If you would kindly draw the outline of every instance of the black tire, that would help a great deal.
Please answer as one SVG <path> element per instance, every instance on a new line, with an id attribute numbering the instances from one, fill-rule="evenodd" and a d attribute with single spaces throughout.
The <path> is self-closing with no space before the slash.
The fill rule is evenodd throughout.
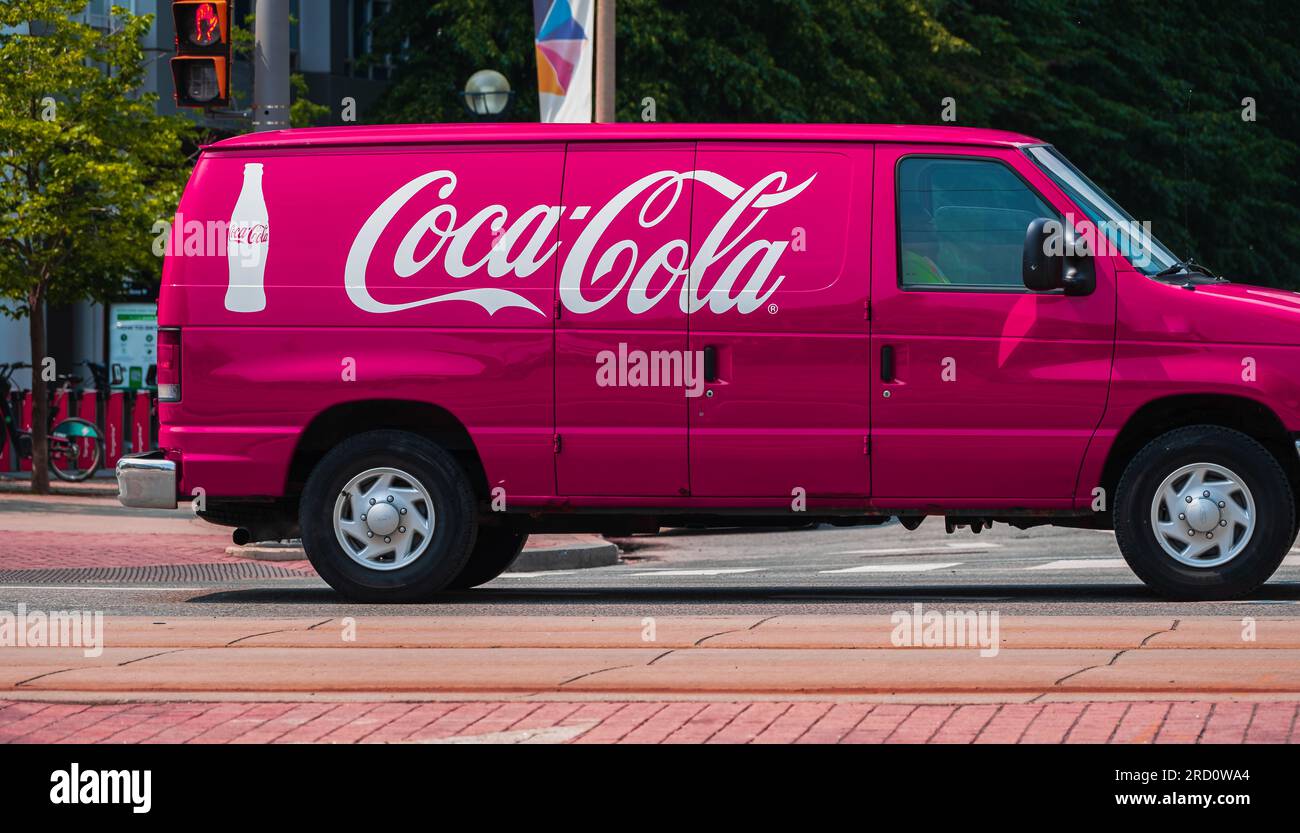
<path id="1" fill-rule="evenodd" d="M 528 538 L 528 534 L 503 527 L 480 527 L 472 554 L 464 568 L 448 585 L 448 589 L 462 590 L 472 588 L 489 582 L 505 572 L 518 557 Z"/>
<path id="2" fill-rule="evenodd" d="M 1159 594 L 1181 600 L 1220 600 L 1241 598 L 1255 591 L 1274 574 L 1292 544 L 1296 527 L 1296 503 L 1287 477 L 1277 459 L 1261 444 L 1245 434 L 1219 426 L 1199 425 L 1172 430 L 1147 444 L 1129 463 L 1118 485 L 1115 506 L 1115 534 L 1123 556 L 1140 579 Z M 1205 463 L 1223 466 L 1241 478 L 1255 501 L 1256 521 L 1250 540 L 1236 557 L 1217 567 L 1195 567 L 1179 562 L 1161 547 L 1151 521 L 1152 503 L 1163 481 L 1184 465 Z"/>
<path id="3" fill-rule="evenodd" d="M 50 468 L 59 479 L 69 482 L 82 482 L 93 476 L 100 466 L 103 456 L 103 447 L 102 438 L 96 426 L 87 420 L 75 416 L 62 420 L 52 427 L 47 436 L 48 459 Z M 69 453 L 75 453 L 75 442 L 88 440 L 92 443 L 92 457 L 88 466 L 84 468 L 77 466 L 63 468 L 58 463 L 60 456 L 54 453 L 54 443 L 61 443 L 66 448 L 74 448 Z M 77 462 L 81 459 L 76 455 Z"/>
<path id="4" fill-rule="evenodd" d="M 467 478 L 455 458 L 432 442 L 408 432 L 381 430 L 357 435 L 337 445 L 312 469 L 298 506 L 304 549 L 315 570 L 336 590 L 350 600 L 362 602 L 408 602 L 424 600 L 445 589 L 461 573 L 474 547 L 476 532 L 474 496 Z M 334 510 L 338 497 L 353 478 L 371 468 L 388 467 L 399 469 L 414 478 L 429 494 L 434 521 L 426 548 L 407 566 L 388 570 L 372 569 L 353 559 L 340 543 L 334 529 Z"/>

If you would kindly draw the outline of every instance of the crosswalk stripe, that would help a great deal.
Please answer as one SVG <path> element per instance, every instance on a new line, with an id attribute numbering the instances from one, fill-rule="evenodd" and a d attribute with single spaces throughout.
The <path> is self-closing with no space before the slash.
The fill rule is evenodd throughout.
<path id="1" fill-rule="evenodd" d="M 1127 562 L 1123 559 L 1097 558 L 1089 559 L 1066 559 L 1025 567 L 1026 570 L 1059 570 L 1128 568 Z"/>
<path id="2" fill-rule="evenodd" d="M 923 572 L 949 568 L 958 566 L 963 562 L 949 562 L 943 563 L 889 564 L 884 565 L 878 564 L 864 565 L 847 568 L 818 571 L 822 574 L 858 573 L 902 573 Z"/>
<path id="3" fill-rule="evenodd" d="M 826 555 L 916 555 L 925 554 L 936 555 L 952 553 L 976 552 L 997 549 L 1003 546 L 995 543 L 961 543 L 951 542 L 939 547 L 890 548 L 831 552 Z"/>
<path id="4" fill-rule="evenodd" d="M 725 574 L 733 574 L 757 572 L 764 568 L 743 568 L 739 569 L 676 569 L 656 570 L 630 573 L 631 576 L 714 576 Z"/>

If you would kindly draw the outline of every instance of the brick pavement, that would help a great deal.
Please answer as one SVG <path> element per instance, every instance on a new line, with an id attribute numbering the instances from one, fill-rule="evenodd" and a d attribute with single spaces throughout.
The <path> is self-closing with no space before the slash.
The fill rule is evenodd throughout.
<path id="1" fill-rule="evenodd" d="M 92 704 L 0 701 L 0 743 L 418 743 L 422 742 L 703 743 L 1300 743 L 1299 703 L 1217 701 L 1062 702 L 1027 704 L 914 705 L 804 701 L 708 702 L 526 702 L 522 701 L 289 703 L 259 702 Z"/>

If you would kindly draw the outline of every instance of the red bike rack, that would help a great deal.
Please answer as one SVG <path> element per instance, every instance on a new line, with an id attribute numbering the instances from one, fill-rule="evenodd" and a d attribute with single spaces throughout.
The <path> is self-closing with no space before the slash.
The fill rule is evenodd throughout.
<path id="1" fill-rule="evenodd" d="M 151 391 L 138 391 L 134 397 L 131 419 L 132 429 L 132 453 L 139 453 L 152 450 L 154 444 L 152 427 L 153 415 L 152 399 L 153 395 Z"/>
<path id="2" fill-rule="evenodd" d="M 14 470 L 14 462 L 15 456 L 12 442 L 6 436 L 4 446 L 0 451 L 0 472 L 10 472 Z M 9 405 L 12 413 L 17 413 L 19 405 L 17 396 L 12 392 L 8 394 L 9 398 Z M 0 430 L 8 430 L 1 427 Z"/>
<path id="3" fill-rule="evenodd" d="M 77 412 L 78 416 L 97 426 L 101 425 L 98 413 L 98 392 L 92 388 L 86 388 L 81 391 L 78 403 Z M 83 443 L 79 455 L 78 466 L 83 468 L 90 465 L 93 456 L 92 449 L 89 444 Z M 102 453 L 106 453 L 106 449 L 101 449 Z"/>
<path id="4" fill-rule="evenodd" d="M 104 420 L 104 467 L 113 468 L 124 453 L 123 446 L 126 426 L 125 419 L 125 407 L 126 395 L 124 391 L 111 391 L 106 404 Z"/>
<path id="5" fill-rule="evenodd" d="M 16 412 L 19 416 L 19 431 L 30 432 L 32 425 L 32 416 L 33 398 L 30 391 L 24 390 L 19 393 L 20 405 Z M 30 457 L 20 458 L 19 465 L 20 471 L 28 472 L 32 471 L 32 461 Z"/>

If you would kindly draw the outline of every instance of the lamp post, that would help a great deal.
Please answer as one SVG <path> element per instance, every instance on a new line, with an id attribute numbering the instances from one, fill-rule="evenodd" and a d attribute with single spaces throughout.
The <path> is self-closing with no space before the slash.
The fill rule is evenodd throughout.
<path id="1" fill-rule="evenodd" d="M 469 78 L 461 95 L 470 114 L 481 120 L 492 120 L 503 115 L 513 100 L 514 94 L 506 77 L 495 70 L 485 69 L 476 72 Z"/>

